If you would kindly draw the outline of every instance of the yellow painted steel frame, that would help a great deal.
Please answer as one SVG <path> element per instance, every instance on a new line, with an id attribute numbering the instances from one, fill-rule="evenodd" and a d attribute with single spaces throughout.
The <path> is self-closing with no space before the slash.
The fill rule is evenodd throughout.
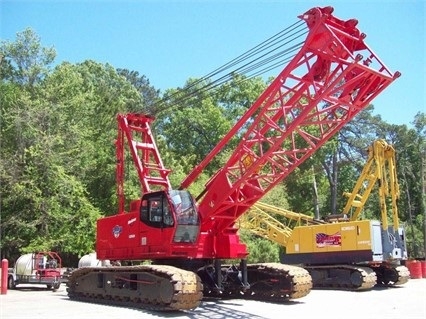
<path id="1" fill-rule="evenodd" d="M 368 159 L 354 188 L 351 193 L 344 193 L 345 196 L 348 196 L 348 201 L 342 213 L 349 215 L 352 221 L 358 220 L 364 207 L 375 184 L 378 183 L 381 214 L 381 221 L 383 230 L 389 229 L 388 210 L 386 201 L 390 196 L 392 205 L 392 222 L 395 232 L 399 227 L 399 221 L 397 203 L 400 194 L 396 171 L 395 149 L 384 140 L 380 139 L 372 143 L 368 149 Z"/>
<path id="2" fill-rule="evenodd" d="M 279 208 L 262 202 L 258 202 L 249 210 L 248 214 L 242 216 L 239 221 L 241 228 L 249 230 L 253 233 L 273 241 L 285 247 L 286 247 L 289 239 L 292 235 L 293 230 L 295 227 L 308 225 L 321 224 L 326 223 L 323 221 L 317 220 L 310 216 L 305 214 L 297 213 L 291 211 L 283 208 Z"/>
<path id="3" fill-rule="evenodd" d="M 342 215 L 350 215 L 348 222 L 356 222 L 348 225 L 364 228 L 369 228 L 368 224 L 360 224 L 356 223 L 367 200 L 375 184 L 379 182 L 379 194 L 381 210 L 381 226 L 383 230 L 387 230 L 389 225 L 386 201 L 389 196 L 391 196 L 392 204 L 392 215 L 394 232 L 397 232 L 399 227 L 399 221 L 397 205 L 397 201 L 399 197 L 399 187 L 396 172 L 395 149 L 385 141 L 381 139 L 372 143 L 368 149 L 368 159 L 358 180 L 352 192 L 344 194 L 349 197 Z M 311 216 L 304 214 L 298 213 L 261 202 L 257 202 L 246 215 L 239 219 L 240 227 L 249 230 L 253 233 L 273 241 L 287 248 L 292 236 L 297 236 L 293 232 L 297 230 L 298 233 L 305 228 L 300 226 L 307 226 L 312 225 L 327 224 L 327 222 L 315 219 Z M 302 240 L 304 242 L 312 240 L 312 236 L 308 236 Z M 352 213 L 351 209 L 356 209 Z"/>

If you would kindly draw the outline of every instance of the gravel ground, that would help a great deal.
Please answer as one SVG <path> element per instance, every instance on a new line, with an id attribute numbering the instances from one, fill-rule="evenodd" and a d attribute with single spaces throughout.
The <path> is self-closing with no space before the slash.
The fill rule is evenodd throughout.
<path id="1" fill-rule="evenodd" d="M 382 318 L 391 319 L 426 319 L 426 279 L 413 279 L 403 286 L 388 288 L 378 288 L 365 292 L 351 292 L 327 290 L 312 290 L 308 296 L 282 304 L 242 300 L 212 301 L 203 301 L 200 307 L 192 311 L 165 313 L 150 312 L 142 310 L 79 302 L 70 300 L 67 296 L 65 283 L 55 292 L 34 286 L 23 286 L 17 290 L 8 290 L 7 295 L 0 295 L 0 319 L 36 318 L 73 319 L 122 318 L 129 319 L 142 318 L 179 318 L 202 319 L 224 319 L 305 318 L 337 318 L 378 319 Z"/>

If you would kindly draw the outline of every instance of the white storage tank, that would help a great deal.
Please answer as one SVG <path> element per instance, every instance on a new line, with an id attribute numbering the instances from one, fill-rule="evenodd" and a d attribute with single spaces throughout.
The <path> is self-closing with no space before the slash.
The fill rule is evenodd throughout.
<path id="1" fill-rule="evenodd" d="M 97 259 L 96 252 L 92 252 L 81 257 L 78 263 L 78 268 L 87 267 L 93 267 L 110 266 L 110 264 L 109 260 L 106 260 L 102 261 Z"/>
<path id="2" fill-rule="evenodd" d="M 34 275 L 36 270 L 35 269 L 40 267 L 45 268 L 47 259 L 45 256 L 41 255 L 37 256 L 33 253 L 29 253 L 27 254 L 21 255 L 17 260 L 14 267 L 14 271 L 16 275 L 23 276 L 29 276 Z M 39 267 L 36 267 L 38 263 Z"/>

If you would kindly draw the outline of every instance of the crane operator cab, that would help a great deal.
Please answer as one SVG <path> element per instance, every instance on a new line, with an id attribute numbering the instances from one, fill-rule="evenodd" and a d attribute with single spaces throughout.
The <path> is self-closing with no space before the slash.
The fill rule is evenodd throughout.
<path id="1" fill-rule="evenodd" d="M 142 198 L 140 209 L 141 221 L 147 225 L 152 227 L 165 228 L 176 228 L 173 238 L 173 242 L 188 243 L 192 243 L 196 242 L 199 233 L 200 223 L 195 202 L 193 198 L 189 192 L 184 190 L 171 190 L 168 192 L 162 191 L 145 194 Z"/>
<path id="2" fill-rule="evenodd" d="M 164 258 L 172 254 L 185 258 L 196 253 L 200 234 L 201 225 L 195 200 L 187 190 L 162 190 L 143 194 L 142 198 L 132 201 L 130 205 L 130 211 L 104 217 L 97 220 L 96 251 L 99 260 L 136 260 Z"/>

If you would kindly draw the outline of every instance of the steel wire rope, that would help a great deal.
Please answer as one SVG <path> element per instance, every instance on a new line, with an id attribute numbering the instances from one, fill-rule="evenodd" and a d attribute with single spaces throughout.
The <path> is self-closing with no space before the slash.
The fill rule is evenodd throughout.
<path id="1" fill-rule="evenodd" d="M 234 75 L 241 74 L 239 75 L 244 75 L 248 72 L 258 69 L 257 73 L 252 73 L 242 79 L 242 81 L 238 81 L 235 83 L 240 83 L 248 80 L 252 78 L 266 73 L 288 62 L 292 59 L 294 55 L 278 60 L 277 59 L 283 55 L 281 54 L 273 58 L 278 61 L 265 67 L 260 70 L 259 67 L 267 64 L 264 62 L 259 62 L 256 66 L 248 68 L 242 73 L 232 72 L 214 81 L 210 82 L 204 86 L 193 91 L 184 93 L 184 96 L 179 98 L 168 105 L 168 108 L 181 103 L 190 98 L 208 91 L 213 91 L 209 96 L 213 96 L 218 92 L 213 90 L 221 85 L 226 83 L 233 79 Z M 295 51 L 302 46 L 300 45 L 296 45 L 290 51 Z M 282 52 L 285 53 L 285 51 Z"/>
<path id="2" fill-rule="evenodd" d="M 242 79 L 234 83 L 238 84 L 260 75 L 264 74 L 290 61 L 294 56 L 294 54 L 290 56 L 287 54 L 297 51 L 303 45 L 303 41 L 290 48 L 280 52 L 274 55 L 274 56 L 258 62 L 254 66 L 249 63 L 245 65 L 246 67 L 242 72 L 238 72 L 234 71 L 230 73 L 225 75 L 218 79 L 209 83 L 202 87 L 190 92 L 185 92 L 183 97 L 181 97 L 169 104 L 167 108 L 169 108 L 173 106 L 184 102 L 192 97 L 206 92 L 211 90 L 210 96 L 214 96 L 219 92 L 214 90 L 220 86 L 232 80 L 236 74 L 245 75 L 252 71 L 258 69 L 257 72 L 249 74 Z M 277 61 L 271 65 L 270 63 L 271 61 Z M 260 67 L 266 65 L 266 67 L 259 69 Z M 284 58 L 280 57 L 287 56 Z M 279 61 L 278 58 L 281 58 Z"/>
<path id="3" fill-rule="evenodd" d="M 279 58 L 283 56 L 287 56 L 290 53 L 295 51 L 303 45 L 303 42 L 300 42 L 289 48 L 279 52 L 260 61 L 254 64 L 247 64 L 245 68 L 240 70 L 242 74 L 246 74 L 263 66 L 267 65 L 266 69 L 261 69 L 255 74 L 259 74 L 267 73 L 262 71 L 265 70 L 269 70 L 269 66 L 271 62 L 275 61 Z M 272 63 L 273 68 L 278 66 L 283 59 L 276 61 L 273 65 Z M 294 55 L 290 56 L 293 57 Z M 248 76 L 251 77 L 251 75 Z"/>
<path id="4" fill-rule="evenodd" d="M 173 93 L 162 98 L 158 103 L 166 106 L 158 109 L 160 113 L 170 108 L 187 100 L 193 96 L 212 90 L 225 83 L 233 79 L 236 74 L 243 75 L 274 61 L 283 56 L 297 50 L 304 42 L 298 43 L 271 56 L 266 57 L 280 48 L 299 38 L 308 32 L 307 28 L 299 29 L 303 23 L 300 21 L 295 23 L 271 37 L 234 59 L 206 75 L 200 78 L 181 90 Z M 288 62 L 291 58 L 282 58 L 276 62 L 259 70 L 255 73 L 249 75 L 245 80 L 258 76 L 270 71 L 280 65 L 284 62 Z M 214 80 L 211 78 L 234 66 L 242 63 L 250 58 L 254 58 L 252 60 L 224 75 Z M 210 82 L 194 90 L 190 90 L 199 84 L 206 81 Z M 179 96 L 173 101 L 171 100 L 176 96 Z M 167 104 L 167 101 L 172 101 L 171 103 Z M 267 50 L 267 53 L 262 53 Z M 286 42 L 282 43 L 285 39 Z"/>
<path id="5" fill-rule="evenodd" d="M 281 51 L 272 55 L 271 54 L 281 48 L 295 40 L 301 36 L 307 33 L 307 29 L 302 29 L 292 34 L 291 33 L 291 37 L 289 36 L 286 37 L 281 40 L 287 40 L 287 41 L 281 44 L 276 46 L 270 50 L 256 58 L 256 59 L 251 61 L 240 67 L 236 70 L 242 70 L 242 73 L 245 73 L 244 68 L 246 67 L 255 68 L 259 65 L 262 65 L 267 63 L 279 56 L 289 51 L 292 47 L 289 48 Z M 256 63 L 257 64 L 252 65 L 252 63 L 259 59 L 263 59 Z M 269 48 L 272 46 L 269 46 L 265 48 Z M 301 45 L 304 42 L 300 42 Z"/>
<path id="6" fill-rule="evenodd" d="M 196 85 L 201 82 L 208 79 L 241 62 L 256 54 L 263 47 L 270 47 L 274 41 L 278 41 L 274 39 L 279 38 L 287 33 L 288 33 L 296 28 L 301 25 L 301 22 L 299 21 L 281 31 L 249 50 L 220 67 L 216 69 L 208 74 L 198 79 L 195 83 L 191 84 L 188 88 Z"/>
<path id="7" fill-rule="evenodd" d="M 261 56 L 245 64 L 229 73 L 214 81 L 208 84 L 204 87 L 199 88 L 197 91 L 193 91 L 191 95 L 194 95 L 198 93 L 202 93 L 209 89 L 211 89 L 223 84 L 231 80 L 234 74 L 246 75 L 251 71 L 255 70 L 274 61 L 283 56 L 287 55 L 292 52 L 296 51 L 304 44 L 301 42 L 296 44 L 291 47 L 274 54 L 275 55 L 270 55 L 272 52 L 298 38 L 302 35 L 307 33 L 306 31 L 300 35 L 274 49 L 267 52 Z M 282 65 L 282 62 L 288 62 L 295 55 L 293 55 L 288 58 L 282 59 L 267 67 L 259 70 L 255 75 L 256 76 L 263 74 L 273 69 L 279 65 Z M 247 80 L 255 76 L 251 74 L 246 77 Z M 259 59 L 264 58 L 261 60 Z M 255 61 L 260 60 L 257 62 Z"/>
<path id="8" fill-rule="evenodd" d="M 225 83 L 233 78 L 233 75 L 237 73 L 244 75 L 244 72 L 240 72 L 239 70 L 253 63 L 258 60 L 263 56 L 269 54 L 277 49 L 276 48 L 264 54 L 260 57 L 258 57 L 242 66 L 224 75 L 217 79 L 210 82 L 194 91 L 189 90 L 198 84 L 198 83 L 209 80 L 212 76 L 204 76 L 185 88 L 182 96 L 176 101 L 170 106 L 180 103 L 186 99 L 201 92 L 204 92 L 216 87 L 221 84 Z M 251 54 L 245 53 L 239 57 L 245 56 L 245 58 L 239 58 L 232 60 L 235 62 L 226 64 L 226 65 L 230 65 L 227 68 L 248 59 L 261 51 L 259 49 L 253 50 L 253 48 Z M 269 48 L 273 45 L 271 44 L 267 46 L 263 46 L 265 51 L 265 48 Z M 214 72 L 215 76 L 221 72 Z M 177 95 L 183 92 L 181 91 L 175 93 Z M 264 41 L 264 43 L 270 42 L 272 41 Z M 219 69 L 227 69 L 223 67 Z M 262 66 L 262 63 L 257 64 Z M 214 73 L 212 71 L 209 75 Z M 278 48 L 283 46 L 283 45 L 279 46 Z M 287 39 L 287 37 L 283 39 Z"/>
<path id="9" fill-rule="evenodd" d="M 268 72 L 274 69 L 279 66 L 287 63 L 292 60 L 294 55 L 291 55 L 276 61 L 274 64 L 269 65 L 264 68 L 259 70 L 258 69 L 256 73 L 252 73 L 247 76 L 242 78 L 234 83 L 239 84 L 249 80 L 250 79 L 259 76 Z M 211 96 L 216 96 L 214 95 L 220 92 L 212 90 L 224 84 L 232 79 L 233 75 L 232 73 L 229 80 L 225 80 L 220 82 L 211 82 L 208 86 L 201 88 L 197 91 L 193 91 L 192 94 L 188 95 L 188 98 L 195 95 L 203 93 L 206 91 L 210 90 L 212 91 Z M 302 42 L 292 47 L 291 52 L 297 51 L 301 47 L 303 43 Z M 246 72 L 252 71 L 259 67 L 259 65 L 255 68 L 251 68 L 246 70 Z M 184 101 L 184 99 L 176 101 L 173 105 L 178 104 Z"/>

